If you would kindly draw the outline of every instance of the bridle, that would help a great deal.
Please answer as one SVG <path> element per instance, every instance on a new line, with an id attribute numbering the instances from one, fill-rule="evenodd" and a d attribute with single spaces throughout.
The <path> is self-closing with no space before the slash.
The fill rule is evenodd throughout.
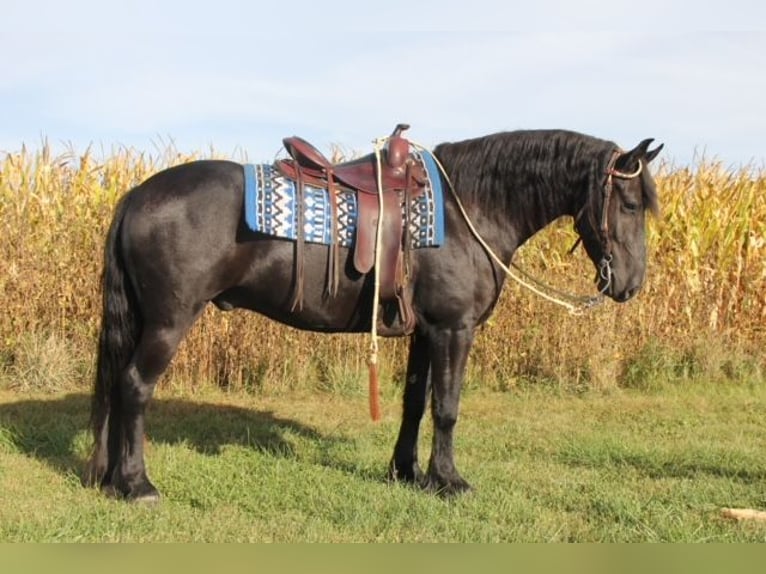
<path id="1" fill-rule="evenodd" d="M 632 179 L 637 177 L 642 173 L 643 163 L 639 160 L 637 169 L 633 172 L 627 173 L 616 169 L 615 165 L 619 157 L 626 152 L 618 148 L 613 151 L 605 170 L 606 179 L 602 191 L 602 208 L 598 232 L 602 256 L 597 266 L 600 278 L 604 281 L 604 285 L 600 291 L 601 295 L 605 294 L 611 286 L 613 273 L 611 266 L 613 259 L 611 241 L 609 234 L 608 216 L 610 200 L 613 194 L 613 179 Z M 587 201 L 575 218 L 574 224 L 576 231 L 580 219 L 588 205 Z M 569 253 L 574 252 L 582 240 L 578 229 L 578 238 Z"/>

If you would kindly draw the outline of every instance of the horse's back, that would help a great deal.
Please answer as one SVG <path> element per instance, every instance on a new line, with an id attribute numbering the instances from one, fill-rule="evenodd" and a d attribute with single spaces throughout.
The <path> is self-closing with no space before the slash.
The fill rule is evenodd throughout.
<path id="1" fill-rule="evenodd" d="M 172 167 L 155 174 L 129 192 L 129 206 L 126 212 L 123 227 L 134 239 L 144 234 L 155 236 L 162 234 L 204 233 L 207 227 L 219 226 L 230 222 L 236 225 L 242 208 L 244 177 L 241 165 L 230 161 L 214 160 L 201 160 Z"/>
<path id="2" fill-rule="evenodd" d="M 197 201 L 201 202 L 215 200 L 216 204 L 231 198 L 242 197 L 244 186 L 244 172 L 241 164 L 226 160 L 199 160 L 168 168 L 153 175 L 140 184 L 130 192 L 134 211 L 144 205 L 150 210 L 166 203 L 177 201 Z"/>

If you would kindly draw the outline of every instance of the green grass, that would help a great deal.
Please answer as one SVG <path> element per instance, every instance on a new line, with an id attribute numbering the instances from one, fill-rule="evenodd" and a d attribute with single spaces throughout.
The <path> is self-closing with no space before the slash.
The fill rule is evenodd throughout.
<path id="1" fill-rule="evenodd" d="M 36 394 L 0 393 L 0 541 L 407 541 L 535 541 L 585 541 L 764 542 L 766 524 L 730 522 L 719 515 L 721 506 L 766 508 L 766 388 L 762 385 L 697 385 L 648 391 L 629 390 L 576 395 L 547 390 L 521 390 L 510 393 L 468 391 L 463 400 L 456 444 L 457 464 L 476 491 L 448 501 L 400 484 L 389 484 L 383 479 L 398 427 L 399 400 L 385 397 L 383 421 L 373 425 L 366 416 L 366 397 L 349 393 L 299 393 L 268 397 L 207 391 L 191 395 L 162 390 L 149 409 L 147 459 L 150 475 L 164 496 L 159 506 L 140 506 L 112 500 L 79 485 L 78 475 L 89 446 L 87 437 L 88 397 L 83 394 Z M 430 443 L 430 419 L 425 420 L 421 452 L 426 462 Z"/>

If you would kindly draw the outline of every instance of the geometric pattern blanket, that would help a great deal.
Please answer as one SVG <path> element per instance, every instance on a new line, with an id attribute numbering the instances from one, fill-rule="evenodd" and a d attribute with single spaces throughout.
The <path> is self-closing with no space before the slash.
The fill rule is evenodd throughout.
<path id="1" fill-rule="evenodd" d="M 245 220 L 251 230 L 274 236 L 294 240 L 298 238 L 297 229 L 296 183 L 282 176 L 272 164 L 245 164 Z M 352 247 L 356 235 L 357 201 L 355 192 L 337 187 L 337 221 L 331 221 L 331 207 L 328 190 L 304 185 L 304 241 L 330 245 L 332 240 L 331 225 L 335 225 L 340 246 Z M 440 246 L 444 240 L 444 205 L 441 179 L 435 162 L 429 151 L 412 152 L 422 160 L 426 168 L 427 182 L 423 193 L 412 199 L 408 210 L 403 210 L 403 224 L 408 226 L 412 248 Z"/>

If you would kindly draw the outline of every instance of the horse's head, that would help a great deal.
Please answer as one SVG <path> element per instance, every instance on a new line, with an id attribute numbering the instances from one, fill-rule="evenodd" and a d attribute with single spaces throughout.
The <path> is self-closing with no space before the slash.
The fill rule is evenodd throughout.
<path id="1" fill-rule="evenodd" d="M 596 281 L 599 291 L 619 302 L 626 302 L 639 291 L 644 281 L 646 261 L 645 214 L 647 209 L 656 214 L 658 210 L 656 187 L 647 165 L 659 154 L 663 144 L 652 150 L 648 149 L 653 139 L 646 139 L 629 152 L 616 149 L 610 154 L 605 165 L 602 159 L 594 168 L 589 186 L 588 198 L 576 218 L 575 225 L 587 252 L 597 269 Z"/>

